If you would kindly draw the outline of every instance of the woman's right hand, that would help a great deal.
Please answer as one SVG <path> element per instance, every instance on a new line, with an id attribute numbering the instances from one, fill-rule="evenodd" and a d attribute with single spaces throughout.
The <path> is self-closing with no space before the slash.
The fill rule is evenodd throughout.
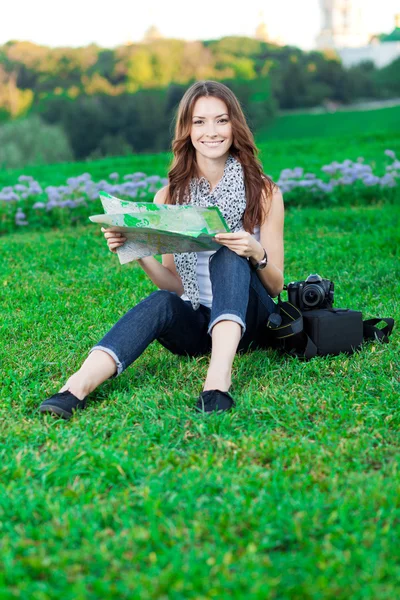
<path id="1" fill-rule="evenodd" d="M 101 230 L 104 234 L 105 239 L 106 238 L 109 249 L 111 252 L 116 253 L 117 248 L 121 246 L 126 242 L 126 238 L 122 234 L 118 232 L 112 231 L 110 229 L 106 229 L 102 226 Z"/>

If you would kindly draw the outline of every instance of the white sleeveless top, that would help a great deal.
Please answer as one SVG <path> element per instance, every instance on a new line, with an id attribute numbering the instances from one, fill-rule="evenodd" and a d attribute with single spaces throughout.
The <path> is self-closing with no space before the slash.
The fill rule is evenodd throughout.
<path id="1" fill-rule="evenodd" d="M 211 282 L 209 274 L 209 257 L 217 251 L 205 251 L 203 252 L 197 252 L 197 277 L 199 288 L 199 300 L 201 305 L 211 308 L 212 304 L 212 291 Z M 260 241 L 260 229 L 258 225 L 254 229 L 253 237 L 258 241 Z M 189 300 L 188 296 L 184 293 L 181 297 L 182 300 Z"/>

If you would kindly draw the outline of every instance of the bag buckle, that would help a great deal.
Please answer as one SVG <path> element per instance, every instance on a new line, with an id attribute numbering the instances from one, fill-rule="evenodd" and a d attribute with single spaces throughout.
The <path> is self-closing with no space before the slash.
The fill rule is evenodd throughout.
<path id="1" fill-rule="evenodd" d="M 280 314 L 276 312 L 274 312 L 269 315 L 266 325 L 268 328 L 272 329 L 276 328 L 280 326 L 282 322 L 282 318 Z"/>

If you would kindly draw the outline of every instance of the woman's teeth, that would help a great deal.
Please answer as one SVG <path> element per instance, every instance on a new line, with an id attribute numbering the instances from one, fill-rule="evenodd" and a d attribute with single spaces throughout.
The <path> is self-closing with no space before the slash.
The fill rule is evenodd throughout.
<path id="1" fill-rule="evenodd" d="M 221 142 L 222 144 L 222 139 L 221 141 L 215 142 L 202 142 L 203 144 L 211 146 L 215 146 L 220 144 Z"/>

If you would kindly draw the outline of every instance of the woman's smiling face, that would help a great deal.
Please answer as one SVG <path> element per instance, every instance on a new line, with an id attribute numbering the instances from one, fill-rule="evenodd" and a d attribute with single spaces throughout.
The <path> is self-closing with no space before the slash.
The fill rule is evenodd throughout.
<path id="1" fill-rule="evenodd" d="M 198 98 L 194 105 L 191 128 L 191 140 L 193 145 L 197 152 L 208 158 L 218 158 L 228 153 L 230 147 L 233 141 L 232 128 L 227 106 L 223 100 L 215 97 L 207 96 Z"/>

